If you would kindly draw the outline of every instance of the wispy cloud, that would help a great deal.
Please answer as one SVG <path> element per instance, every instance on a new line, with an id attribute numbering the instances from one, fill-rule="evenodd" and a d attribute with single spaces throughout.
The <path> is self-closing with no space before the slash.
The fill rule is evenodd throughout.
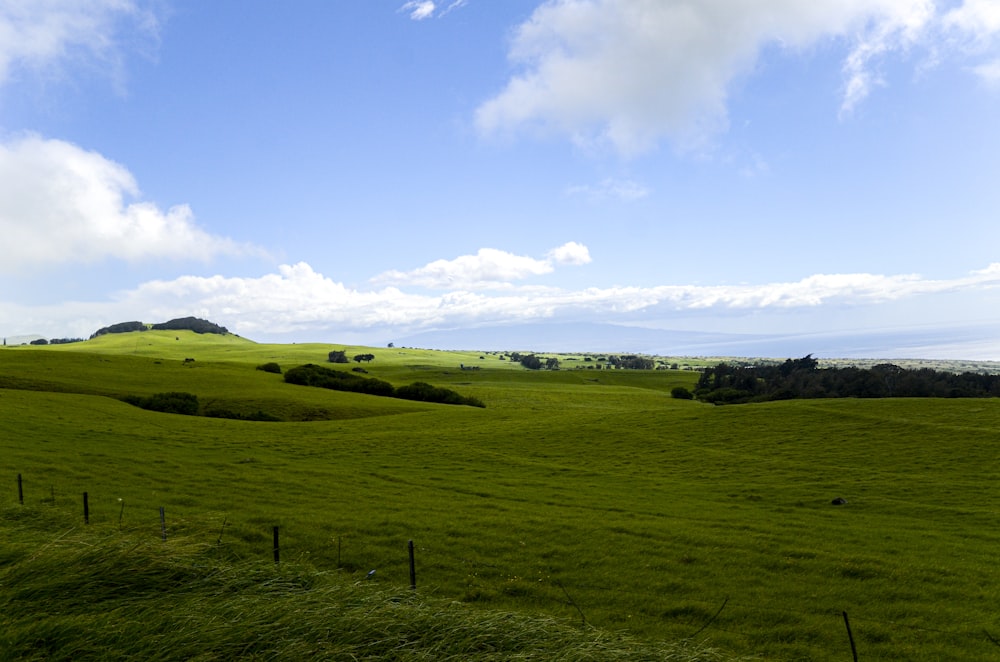
<path id="1" fill-rule="evenodd" d="M 438 3 L 431 0 L 409 0 L 399 8 L 399 12 L 408 14 L 411 19 L 418 21 L 424 20 L 435 16 L 440 17 L 445 15 L 466 5 L 468 0 L 453 0 L 448 3 Z"/>
<path id="2" fill-rule="evenodd" d="M 156 258 L 207 261 L 218 255 L 261 254 L 259 249 L 208 233 L 196 224 L 193 213 L 187 205 L 176 205 L 164 210 L 151 202 L 141 200 L 138 186 L 132 174 L 123 166 L 68 142 L 29 135 L 7 143 L 0 143 L 0 237 L 0 273 L 16 273 L 41 269 L 54 265 L 91 263 L 110 258 L 134 261 Z"/>
<path id="3" fill-rule="evenodd" d="M 615 200 L 627 202 L 632 202 L 647 197 L 650 192 L 648 188 L 632 180 L 626 180 L 607 178 L 595 185 L 575 185 L 566 189 L 566 194 L 575 197 L 581 197 L 594 202 L 609 200 Z"/>
<path id="4" fill-rule="evenodd" d="M 423 20 L 433 16 L 436 9 L 436 4 L 431 0 L 410 0 L 401 6 L 399 11 L 403 13 L 408 13 L 411 19 L 416 20 Z"/>

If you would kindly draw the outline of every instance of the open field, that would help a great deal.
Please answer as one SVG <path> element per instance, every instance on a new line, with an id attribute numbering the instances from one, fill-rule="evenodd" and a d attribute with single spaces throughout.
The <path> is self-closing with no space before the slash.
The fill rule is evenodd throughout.
<path id="1" fill-rule="evenodd" d="M 25 508 L 53 510 L 82 520 L 81 493 L 88 491 L 94 536 L 118 530 L 159 540 L 158 507 L 165 507 L 171 536 L 214 546 L 230 562 L 241 563 L 270 558 L 272 526 L 280 526 L 282 559 L 357 581 L 376 568 L 375 583 L 389 591 L 408 586 L 407 540 L 415 541 L 419 593 L 479 609 L 517 611 L 669 642 L 691 637 L 721 649 L 768 659 L 851 659 L 842 612 L 848 612 L 861 660 L 963 660 L 998 658 L 1000 568 L 1000 400 L 817 400 L 720 407 L 670 398 L 673 386 L 693 386 L 698 373 L 682 371 L 527 371 L 494 355 L 331 345 L 259 345 L 231 336 L 197 336 L 188 332 L 149 332 L 106 336 L 82 344 L 0 350 L 0 487 L 0 505 L 17 508 L 16 474 L 24 476 Z M 292 386 L 254 366 L 272 360 L 285 367 L 324 362 L 330 349 L 375 353 L 369 374 L 399 385 L 421 380 L 481 399 L 487 409 L 427 404 Z M 229 407 L 263 411 L 299 422 L 267 423 L 177 416 L 140 410 L 113 398 L 181 390 Z M 45 553 L 44 537 L 18 541 L 5 532 L 0 547 L 0 585 L 27 557 Z M 834 496 L 849 499 L 846 506 L 829 505 Z"/>

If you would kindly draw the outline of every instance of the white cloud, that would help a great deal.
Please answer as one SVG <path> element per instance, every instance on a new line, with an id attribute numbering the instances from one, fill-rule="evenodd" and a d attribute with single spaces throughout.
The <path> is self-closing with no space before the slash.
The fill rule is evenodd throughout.
<path id="1" fill-rule="evenodd" d="M 548 0 L 515 30 L 508 55 L 516 71 L 502 91 L 476 109 L 477 128 L 485 135 L 534 127 L 568 136 L 580 144 L 607 143 L 626 156 L 649 149 L 665 137 L 685 144 L 726 126 L 728 94 L 734 80 L 753 71 L 762 48 L 773 44 L 790 51 L 802 51 L 832 42 L 844 46 L 842 115 L 848 114 L 883 82 L 877 66 L 885 57 L 906 53 L 939 37 L 941 21 L 933 0 L 766 0 L 736 4 L 728 0 Z M 995 33 L 996 1 L 969 0 L 948 19 L 955 30 Z"/>
<path id="2" fill-rule="evenodd" d="M 561 246 L 550 250 L 547 254 L 547 258 L 552 262 L 556 264 L 567 265 L 583 265 L 591 262 L 591 258 L 589 250 L 586 246 L 576 242 L 569 242 Z"/>
<path id="3" fill-rule="evenodd" d="M 61 264 L 91 263 L 111 257 L 132 261 L 157 257 L 206 261 L 219 254 L 237 254 L 260 251 L 208 233 L 196 225 L 192 212 L 187 205 L 176 205 L 164 211 L 151 202 L 137 200 L 139 189 L 132 175 L 126 168 L 100 155 L 64 141 L 28 136 L 6 143 L 0 143 L 0 237 L 0 273 L 12 273 Z"/>
<path id="4" fill-rule="evenodd" d="M 944 17 L 944 25 L 959 42 L 959 46 L 972 57 L 978 56 L 984 59 L 970 68 L 985 84 L 993 86 L 1000 85 L 1000 0 L 966 0 L 963 4 L 947 12 Z"/>
<path id="5" fill-rule="evenodd" d="M 69 60 L 78 59 L 100 62 L 115 78 L 121 75 L 121 43 L 119 33 L 125 23 L 148 40 L 155 40 L 158 27 L 155 14 L 144 6 L 144 2 L 132 0 L 16 0 L 0 3 L 0 84 L 4 84 L 18 67 L 40 70 L 61 65 Z"/>
<path id="6" fill-rule="evenodd" d="M 944 22 L 947 27 L 956 28 L 962 32 L 979 39 L 988 39 L 1000 32 L 1000 3 L 995 0 L 966 0 L 961 5 L 950 10 L 944 15 Z"/>
<path id="7" fill-rule="evenodd" d="M 915 275 L 843 274 L 818 274 L 793 282 L 737 285 L 586 288 L 578 290 L 523 288 L 490 294 L 456 290 L 433 295 L 411 293 L 392 286 L 369 291 L 350 288 L 315 271 L 308 263 L 281 266 L 277 272 L 253 278 L 187 276 L 171 280 L 150 281 L 104 302 L 68 302 L 53 306 L 28 306 L 0 303 L 0 319 L 16 320 L 20 327 L 3 329 L 4 334 L 41 333 L 51 337 L 86 336 L 102 326 L 123 320 L 161 321 L 190 314 L 209 319 L 251 339 L 286 337 L 325 337 L 332 342 L 361 342 L 379 334 L 388 337 L 433 329 L 552 320 L 627 323 L 651 319 L 741 317 L 773 316 L 773 332 L 788 332 L 785 315 L 791 312 L 813 313 L 829 327 L 833 318 L 842 319 L 845 306 L 857 310 L 895 304 L 910 306 L 920 324 L 948 322 L 955 326 L 954 311 L 946 311 L 945 320 L 933 317 L 932 297 L 960 294 L 979 300 L 1000 289 L 1000 262 L 951 280 L 928 280 Z M 914 321 L 895 319 L 896 325 Z"/>
<path id="8" fill-rule="evenodd" d="M 431 0 L 410 0 L 400 7 L 399 12 L 409 13 L 411 19 L 416 20 L 422 20 L 432 17 L 436 9 L 436 4 Z"/>
<path id="9" fill-rule="evenodd" d="M 438 15 L 443 16 L 466 5 L 469 0 L 454 0 Z"/>
<path id="10" fill-rule="evenodd" d="M 627 202 L 632 202 L 647 197 L 649 193 L 649 189 L 635 181 L 607 178 L 595 185 L 578 185 L 569 187 L 566 192 L 569 196 L 581 196 L 595 202 L 611 199 Z"/>
<path id="11" fill-rule="evenodd" d="M 984 63 L 973 68 L 973 70 L 984 83 L 991 86 L 1000 86 L 1000 58 Z"/>
<path id="12" fill-rule="evenodd" d="M 586 247 L 573 241 L 549 251 L 544 261 L 491 248 L 482 248 L 474 255 L 464 255 L 451 260 L 437 260 L 417 269 L 407 272 L 393 270 L 372 278 L 373 283 L 380 284 L 409 285 L 435 289 L 467 289 L 506 288 L 516 281 L 553 272 L 555 264 L 581 265 L 591 261 Z"/>
<path id="13" fill-rule="evenodd" d="M 453 0 L 443 8 L 437 3 L 432 0 L 409 0 L 400 7 L 399 12 L 408 13 L 411 19 L 419 21 L 436 16 L 441 17 L 466 5 L 468 0 Z"/>

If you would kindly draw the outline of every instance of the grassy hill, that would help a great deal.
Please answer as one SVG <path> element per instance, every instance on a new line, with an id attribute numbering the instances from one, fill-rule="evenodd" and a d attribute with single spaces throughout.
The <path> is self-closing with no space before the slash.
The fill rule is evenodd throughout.
<path id="1" fill-rule="evenodd" d="M 419 609 L 454 608 L 472 631 L 504 612 L 555 623 L 581 637 L 635 642 L 633 659 L 663 659 L 681 641 L 768 659 L 845 659 L 851 653 L 842 613 L 848 611 L 861 659 L 955 660 L 988 659 L 1000 653 L 998 542 L 1000 402 L 993 400 L 822 400 L 720 408 L 669 397 L 673 386 L 692 386 L 697 374 L 684 371 L 526 371 L 494 354 L 320 345 L 259 345 L 234 336 L 202 336 L 186 332 L 146 332 L 102 337 L 76 345 L 0 349 L 0 484 L 7 483 L 0 555 L 0 594 L 10 602 L 14 584 L 22 586 L 3 630 L 22 628 L 27 614 L 61 613 L 23 599 L 47 591 L 30 578 L 55 574 L 68 590 L 95 580 L 59 555 L 136 548 L 139 566 L 156 565 L 150 556 L 180 547 L 211 551 L 212 564 L 198 555 L 209 577 L 248 573 L 247 592 L 211 587 L 256 611 L 237 639 L 260 636 L 279 615 L 268 610 L 265 587 L 286 575 L 335 593 L 353 587 L 409 596 L 408 540 L 415 541 Z M 332 349 L 376 355 L 364 369 L 396 386 L 421 380 L 481 399 L 487 409 L 427 404 L 295 386 L 254 367 L 270 360 L 284 367 L 322 362 Z M 292 422 L 268 423 L 189 417 L 143 411 L 114 398 L 176 390 L 194 393 L 202 400 L 284 414 Z M 155 613 L 193 608 L 181 620 L 193 627 L 203 595 L 171 589 Z M 108 612 L 125 618 L 126 605 L 144 600 L 135 582 L 125 582 Z M 271 560 L 273 526 L 281 531 L 281 566 Z M 150 629 L 160 637 L 178 624 L 166 616 Z M 316 592 L 300 599 L 310 609 L 333 598 Z M 35 625 L 61 636 L 61 615 Z M 141 638 L 141 627 L 122 622 L 124 639 Z M 91 525 L 82 525 L 82 492 L 88 492 Z M 167 514 L 168 543 L 160 541 L 159 507 Z M 21 473 L 26 505 L 18 506 L 15 477 Z M 510 648 L 487 659 L 522 659 Z M 281 596 L 288 608 L 303 592 Z M 106 614 L 101 627 L 112 630 L 116 619 Z M 588 659 L 577 651 L 562 659 Z"/>

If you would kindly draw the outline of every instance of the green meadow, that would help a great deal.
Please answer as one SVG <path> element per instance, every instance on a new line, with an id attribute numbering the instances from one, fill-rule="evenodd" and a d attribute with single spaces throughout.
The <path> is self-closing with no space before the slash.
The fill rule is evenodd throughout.
<path id="1" fill-rule="evenodd" d="M 0 348 L 0 649 L 0 659 L 69 659 L 73 657 L 328 659 L 695 659 L 851 660 L 846 611 L 859 660 L 1000 660 L 1000 401 L 993 399 L 800 400 L 722 407 L 670 398 L 674 386 L 694 387 L 696 371 L 589 370 L 583 356 L 564 356 L 559 371 L 529 371 L 497 354 L 316 344 L 265 345 L 234 337 L 153 331 L 110 335 L 71 345 Z M 351 370 L 325 362 L 330 350 L 376 355 L 360 367 L 396 386 L 422 381 L 480 399 L 487 408 L 433 404 L 294 386 L 256 366 L 275 361 L 285 370 L 308 362 Z M 118 399 L 174 391 L 196 394 L 201 404 L 241 413 L 265 412 L 283 422 L 256 422 L 143 411 Z M 411 591 L 408 542 L 413 540 L 417 589 Z M 280 564 L 273 560 L 273 527 L 280 531 Z M 84 524 L 82 493 L 88 494 L 89 524 Z M 18 503 L 17 474 L 22 476 L 24 505 Z M 159 508 L 164 508 L 167 538 L 163 541 Z"/>

